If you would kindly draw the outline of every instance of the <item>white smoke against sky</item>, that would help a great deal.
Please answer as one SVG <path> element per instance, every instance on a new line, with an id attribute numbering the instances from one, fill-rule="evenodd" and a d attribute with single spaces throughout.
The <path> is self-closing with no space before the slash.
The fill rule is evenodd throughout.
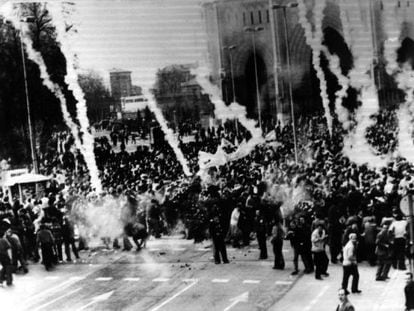
<path id="1" fill-rule="evenodd" d="M 22 40 L 26 50 L 28 58 L 32 61 L 39 67 L 40 75 L 42 82 L 56 97 L 59 101 L 64 121 L 71 131 L 77 148 L 84 154 L 84 149 L 79 137 L 79 133 L 78 126 L 73 121 L 68 110 L 66 99 L 59 85 L 53 82 L 52 81 L 48 72 L 43 58 L 41 54 L 33 48 L 33 42 L 29 34 L 29 28 L 27 23 L 20 21 L 20 17 L 17 10 L 14 6 L 12 2 L 8 2 L 0 8 L 0 13 L 4 18 L 12 23 L 16 29 L 20 29 L 20 40 Z"/>
<path id="2" fill-rule="evenodd" d="M 203 152 L 199 154 L 199 164 L 200 170 L 199 175 L 204 176 L 204 170 L 212 166 L 220 166 L 227 162 L 238 160 L 250 154 L 254 149 L 258 145 L 265 142 L 261 128 L 257 126 L 257 121 L 252 119 L 247 118 L 247 112 L 245 107 L 235 102 L 234 102 L 227 106 L 222 99 L 220 89 L 209 80 L 210 72 L 208 65 L 205 62 L 196 68 L 192 69 L 191 73 L 196 76 L 196 80 L 201 87 L 204 93 L 208 95 L 211 101 L 214 105 L 214 113 L 216 118 L 223 121 L 236 119 L 249 131 L 252 137 L 249 141 L 240 144 L 237 150 L 230 154 L 227 154 L 218 148 L 216 153 L 214 154 Z"/>
<path id="3" fill-rule="evenodd" d="M 325 76 L 320 64 L 320 58 L 323 46 L 322 44 L 323 38 L 323 34 L 322 23 L 324 15 L 323 12 L 326 5 L 326 0 L 315 1 L 313 11 L 315 31 L 313 33 L 311 25 L 306 16 L 307 12 L 306 6 L 303 0 L 299 0 L 298 2 L 299 16 L 299 21 L 305 32 L 305 37 L 307 44 L 311 47 L 312 53 L 312 63 L 320 83 L 320 95 L 325 113 L 325 117 L 328 127 L 329 132 L 332 136 L 332 118 L 329 107 L 329 100 L 327 92 L 327 84 Z"/>
<path id="4" fill-rule="evenodd" d="M 87 114 L 87 105 L 83 91 L 80 86 L 78 80 L 78 73 L 76 67 L 76 56 L 71 47 L 71 39 L 67 32 L 67 27 L 64 16 L 62 3 L 58 2 L 48 2 L 47 7 L 52 20 L 53 25 L 55 26 L 57 43 L 60 43 L 61 52 L 65 56 L 66 62 L 66 72 L 65 81 L 68 86 L 69 90 L 71 90 L 76 101 L 76 109 L 82 135 L 83 144 L 85 153 L 84 156 L 90 174 L 92 187 L 99 193 L 102 192 L 102 185 L 99 176 L 99 171 L 97 167 L 94 151 L 94 138 L 90 130 L 89 120 Z"/>
<path id="5" fill-rule="evenodd" d="M 356 109 L 355 114 L 356 127 L 344 138 L 344 147 L 343 152 L 350 160 L 358 164 L 367 164 L 373 167 L 381 167 L 385 165 L 387 161 L 384 156 L 377 155 L 373 148 L 369 146 L 366 136 L 366 132 L 367 128 L 374 125 L 376 121 L 370 117 L 379 112 L 379 103 L 377 91 L 372 73 L 373 59 L 373 48 L 370 27 L 370 21 L 367 14 L 362 14 L 369 11 L 368 3 L 360 2 L 360 7 L 342 5 L 340 10 L 347 10 L 346 14 L 349 18 L 349 23 L 352 45 L 350 46 L 352 54 L 354 57 L 354 67 L 349 73 L 350 85 L 359 92 L 359 98 L 361 105 Z"/>
<path id="6" fill-rule="evenodd" d="M 169 128 L 160 108 L 158 107 L 154 96 L 151 91 L 147 88 L 143 88 L 142 92 L 148 101 L 147 105 L 148 105 L 149 109 L 154 113 L 155 117 L 161 128 L 165 136 L 165 138 L 173 150 L 178 160 L 181 165 L 186 176 L 191 176 L 192 174 L 189 168 L 187 160 L 184 155 L 182 151 L 179 147 L 179 142 L 177 137 L 171 128 Z"/>

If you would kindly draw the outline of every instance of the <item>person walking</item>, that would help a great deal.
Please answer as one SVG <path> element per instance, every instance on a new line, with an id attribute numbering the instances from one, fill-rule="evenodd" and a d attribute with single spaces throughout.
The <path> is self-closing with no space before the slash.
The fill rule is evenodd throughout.
<path id="1" fill-rule="evenodd" d="M 218 190 L 217 186 L 210 186 L 208 191 L 209 195 L 207 204 L 207 208 L 209 215 L 209 230 L 211 238 L 213 243 L 214 255 L 214 259 L 216 264 L 220 264 L 222 260 L 225 264 L 229 263 L 226 250 L 225 239 L 226 232 L 224 230 L 222 212 Z"/>
<path id="2" fill-rule="evenodd" d="M 394 269 L 402 270 L 406 270 L 405 259 L 405 252 L 407 232 L 407 227 L 408 225 L 406 220 L 402 218 L 402 214 L 398 213 L 394 215 L 395 219 L 390 226 L 389 231 L 393 233 L 394 241 L 394 250 L 392 260 L 392 265 Z"/>
<path id="3" fill-rule="evenodd" d="M 319 223 L 316 228 L 312 233 L 311 237 L 313 258 L 315 267 L 315 278 L 319 280 L 323 280 L 321 276 L 330 276 L 327 272 L 328 264 L 329 264 L 329 260 L 326 253 L 325 246 L 327 238 L 327 235 L 323 227 L 323 223 Z"/>
<path id="4" fill-rule="evenodd" d="M 11 246 L 12 256 L 12 260 L 13 272 L 17 272 L 19 269 L 18 265 L 20 262 L 21 269 L 24 273 L 28 273 L 28 270 L 26 261 L 24 258 L 24 254 L 22 245 L 20 240 L 17 234 L 13 233 L 12 229 L 10 227 L 6 232 L 6 238 Z"/>
<path id="5" fill-rule="evenodd" d="M 54 238 L 51 231 L 47 228 L 45 224 L 41 224 L 40 227 L 39 231 L 37 232 L 36 245 L 41 248 L 42 258 L 43 265 L 44 265 L 46 270 L 48 271 L 52 268 L 54 261 L 55 263 L 54 244 Z"/>
<path id="6" fill-rule="evenodd" d="M 276 269 L 283 270 L 285 266 L 285 263 L 282 250 L 283 248 L 283 241 L 285 237 L 285 231 L 283 225 L 280 221 L 277 221 L 275 225 L 273 226 L 272 231 L 272 237 L 271 242 L 273 246 L 274 260 L 274 264 L 273 269 Z"/>
<path id="7" fill-rule="evenodd" d="M 376 238 L 378 230 L 375 222 L 375 218 L 373 216 L 368 219 L 368 221 L 364 223 L 364 230 L 363 234 L 364 244 L 366 254 L 366 258 L 371 266 L 375 266 L 376 262 L 376 256 L 375 252 L 376 242 Z"/>
<path id="8" fill-rule="evenodd" d="M 391 267 L 392 247 L 392 236 L 389 230 L 389 222 L 384 222 L 381 230 L 378 234 L 376 240 L 376 253 L 378 260 L 378 266 L 376 274 L 376 281 L 384 281 L 388 278 L 388 274 Z"/>
<path id="9" fill-rule="evenodd" d="M 70 262 L 72 261 L 71 256 L 71 251 L 70 249 L 71 247 L 76 259 L 79 259 L 79 256 L 77 248 L 75 244 L 75 239 L 74 228 L 67 215 L 63 217 L 62 230 L 62 234 L 66 257 L 66 261 Z"/>
<path id="10" fill-rule="evenodd" d="M 359 277 L 357 262 L 357 255 L 356 257 L 357 249 L 357 235 L 354 233 L 350 233 L 349 240 L 343 249 L 343 270 L 342 289 L 344 289 L 347 294 L 349 293 L 347 288 L 348 286 L 348 281 L 350 276 L 353 276 L 351 288 L 352 293 L 361 293 L 361 290 L 358 289 Z"/>
<path id="11" fill-rule="evenodd" d="M 338 290 L 338 293 L 339 303 L 336 309 L 336 311 L 355 311 L 355 309 L 354 307 L 348 299 L 347 294 L 345 290 L 341 288 L 341 289 Z"/>

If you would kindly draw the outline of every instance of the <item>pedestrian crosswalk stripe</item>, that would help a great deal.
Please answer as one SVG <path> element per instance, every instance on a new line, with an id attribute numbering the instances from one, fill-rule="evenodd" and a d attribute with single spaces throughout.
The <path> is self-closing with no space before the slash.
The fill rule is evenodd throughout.
<path id="1" fill-rule="evenodd" d="M 159 248 L 153 248 L 149 249 L 149 251 L 161 251 L 161 249 Z"/>
<path id="2" fill-rule="evenodd" d="M 173 248 L 172 251 L 184 251 L 187 249 L 183 248 Z"/>
<path id="3" fill-rule="evenodd" d="M 229 282 L 229 279 L 213 279 L 212 282 L 215 283 L 225 283 Z"/>
<path id="4" fill-rule="evenodd" d="M 259 284 L 260 282 L 260 280 L 244 280 L 243 283 L 246 284 Z"/>
<path id="5" fill-rule="evenodd" d="M 294 282 L 290 281 L 276 281 L 275 284 L 278 285 L 290 285 Z"/>
<path id="6" fill-rule="evenodd" d="M 138 281 L 141 279 L 139 278 L 135 277 L 137 278 L 132 277 L 128 277 L 123 279 L 125 281 Z"/>
<path id="7" fill-rule="evenodd" d="M 167 282 L 171 279 L 167 278 L 157 278 L 153 279 L 153 282 Z"/>
<path id="8" fill-rule="evenodd" d="M 98 281 L 108 281 L 112 280 L 112 277 L 99 277 L 94 280 Z"/>
<path id="9" fill-rule="evenodd" d="M 83 276 L 75 276 L 71 277 L 68 279 L 77 281 L 82 280 L 86 278 Z"/>
<path id="10" fill-rule="evenodd" d="M 204 252 L 205 251 L 209 251 L 209 249 L 201 248 L 197 248 L 196 251 L 200 251 Z"/>
<path id="11" fill-rule="evenodd" d="M 199 280 L 197 279 L 191 278 L 189 279 L 184 279 L 181 281 L 186 282 L 194 282 Z"/>

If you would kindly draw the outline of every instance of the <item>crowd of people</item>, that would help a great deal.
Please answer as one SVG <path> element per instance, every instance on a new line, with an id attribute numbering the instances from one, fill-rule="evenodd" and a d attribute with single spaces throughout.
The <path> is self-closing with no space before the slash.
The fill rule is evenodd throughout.
<path id="1" fill-rule="evenodd" d="M 103 188 L 102 197 L 127 197 L 136 210 L 145 214 L 143 223 L 149 233 L 156 237 L 173 232 L 180 228 L 188 239 L 198 242 L 211 237 L 214 247 L 214 259 L 217 264 L 229 262 L 226 252 L 226 244 L 230 243 L 235 247 L 246 247 L 256 238 L 260 251 L 259 260 L 268 259 L 266 240 L 271 239 L 274 256 L 274 269 L 285 269 L 282 249 L 284 240 L 290 240 L 294 255 L 292 275 L 299 273 L 299 256 L 303 263 L 305 273 L 315 273 L 315 278 L 321 280 L 328 275 L 329 260 L 333 265 L 342 262 L 344 273 L 342 286 L 347 294 L 348 278 L 353 275 L 351 291 L 359 294 L 357 264 L 364 260 L 377 267 L 376 281 L 386 281 L 391 266 L 404 271 L 406 258 L 410 256 L 405 217 L 399 209 L 399 202 L 402 196 L 414 188 L 414 165 L 399 156 L 379 170 L 353 163 L 342 153 L 344 130 L 336 121 L 331 137 L 321 115 L 302 117 L 297 128 L 300 161 L 295 161 L 291 125 L 270 124 L 264 127 L 266 133 L 272 133 L 270 141 L 259 145 L 246 157 L 209 170 L 203 176 L 185 177 L 181 166 L 167 143 L 161 143 L 154 147 L 138 145 L 135 152 L 114 152 L 114 144 L 128 144 L 127 129 L 123 135 L 96 139 L 95 153 Z M 62 250 L 64 246 L 67 261 L 72 260 L 70 247 L 75 257 L 79 256 L 75 243 L 74 220 L 71 216 L 71 206 L 74 197 L 88 197 L 94 192 L 82 155 L 73 148 L 73 141 L 68 133 L 59 133 L 51 138 L 48 148 L 41 156 L 41 173 L 53 177 L 46 190 L 44 198 L 32 197 L 22 202 L 6 193 L 0 193 L 0 218 L 2 225 L 0 244 L 0 259 L 3 268 L 0 280 L 11 284 L 12 271 L 27 272 L 27 260 L 38 261 L 40 248 L 42 261 L 47 269 L 63 260 Z M 194 139 L 180 145 L 192 172 L 199 172 L 198 155 L 200 151 L 214 153 L 219 145 L 229 152 L 234 151 L 244 139 L 250 139 L 250 133 L 239 124 L 228 122 L 221 126 L 206 130 L 198 126 L 192 126 Z M 392 112 L 384 111 L 377 116 L 377 124 L 366 132 L 368 140 L 378 152 L 388 153 L 396 148 L 396 135 L 395 117 Z M 139 205 L 141 195 L 148 198 L 145 208 Z"/>

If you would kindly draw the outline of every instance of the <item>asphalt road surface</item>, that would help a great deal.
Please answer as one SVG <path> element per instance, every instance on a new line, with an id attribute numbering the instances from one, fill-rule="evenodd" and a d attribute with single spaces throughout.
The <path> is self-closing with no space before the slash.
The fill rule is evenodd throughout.
<path id="1" fill-rule="evenodd" d="M 230 264 L 215 265 L 212 259 L 212 251 L 208 244 L 195 244 L 191 241 L 175 239 L 150 240 L 147 248 L 139 252 L 103 251 L 81 253 L 82 262 L 58 265 L 54 271 L 46 272 L 41 265 L 31 265 L 29 274 L 15 277 L 15 285 L 10 288 L 0 288 L 1 310 L 154 310 L 266 310 L 285 294 L 297 279 L 290 276 L 291 269 L 281 271 L 272 269 L 273 259 L 269 244 L 269 260 L 258 261 L 257 245 L 243 249 L 228 248 Z"/>
<path id="2" fill-rule="evenodd" d="M 246 311 L 255 310 L 285 310 L 290 311 L 335 310 L 337 303 L 337 296 L 336 292 L 340 285 L 342 274 L 341 265 L 330 265 L 329 269 L 331 276 L 323 281 L 318 281 L 311 275 L 290 276 L 292 269 L 292 253 L 288 242 L 285 243 L 286 270 L 273 270 L 273 254 L 268 243 L 269 260 L 258 260 L 259 254 L 256 244 L 244 249 L 228 248 L 230 264 L 214 265 L 210 243 L 195 244 L 191 241 L 169 238 L 149 241 L 146 249 L 139 252 L 132 251 L 128 252 L 101 249 L 81 253 L 81 261 L 74 263 L 65 263 L 57 266 L 54 271 L 47 272 L 40 264 L 31 265 L 29 274 L 15 276 L 14 286 L 0 288 L 0 310 L 32 310 L 121 310 L 178 311 L 219 310 L 223 311 L 234 310 Z M 361 279 L 360 283 L 363 294 L 349 297 L 356 306 L 356 310 L 403 310 L 404 296 L 403 298 L 404 272 L 392 271 L 390 282 L 374 282 L 375 269 L 362 264 L 360 268 Z"/>

